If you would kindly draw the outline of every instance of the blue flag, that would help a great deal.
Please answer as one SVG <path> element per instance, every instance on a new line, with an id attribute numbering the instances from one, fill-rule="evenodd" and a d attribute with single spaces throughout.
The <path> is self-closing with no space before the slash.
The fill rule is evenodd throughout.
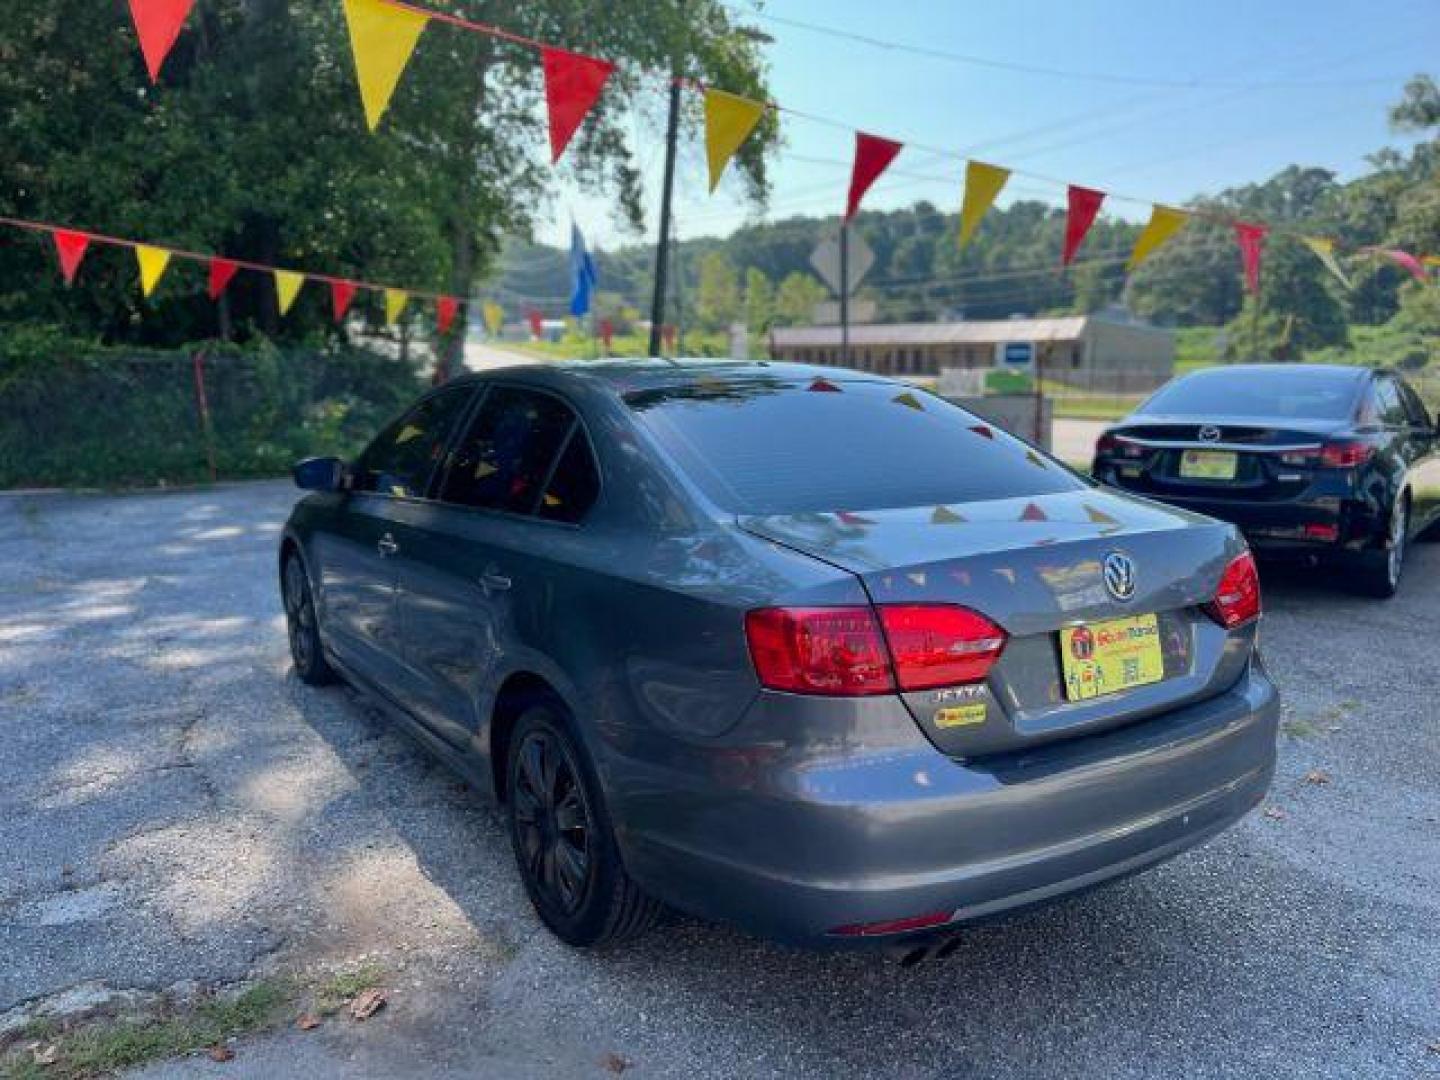
<path id="1" fill-rule="evenodd" d="M 571 315 L 580 318 L 588 314 L 591 307 L 591 297 L 597 281 L 597 274 L 594 260 L 587 251 L 584 237 L 577 225 L 572 222 L 572 239 L 569 257 L 569 267 L 571 279 L 571 294 L 569 310 Z"/>

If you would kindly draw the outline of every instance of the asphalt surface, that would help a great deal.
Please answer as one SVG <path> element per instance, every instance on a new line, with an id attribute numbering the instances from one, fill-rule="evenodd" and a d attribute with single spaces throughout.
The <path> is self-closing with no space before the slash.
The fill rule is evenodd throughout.
<path id="1" fill-rule="evenodd" d="M 364 1024 L 336 1018 L 310 1033 L 287 1029 L 241 1041 L 228 1064 L 193 1058 L 152 1067 L 145 1076 L 459 1076 L 813 1077 L 1325 1076 L 1381 1078 L 1440 1074 L 1440 913 L 1440 544 L 1416 548 L 1400 598 L 1387 604 L 1352 597 L 1302 576 L 1266 574 L 1265 654 L 1287 700 L 1278 776 L 1267 806 L 1204 848 L 1118 885 L 969 931 L 951 958 L 905 970 L 876 956 L 793 952 L 678 916 L 633 946 L 600 955 L 571 951 L 544 933 L 524 902 L 499 818 L 344 689 L 308 689 L 290 671 L 274 579 L 274 540 L 295 492 L 281 483 L 166 494 L 0 497 L 0 967 L 0 1022 L 26 1003 L 316 971 L 371 959 L 385 966 L 389 1007 Z"/>

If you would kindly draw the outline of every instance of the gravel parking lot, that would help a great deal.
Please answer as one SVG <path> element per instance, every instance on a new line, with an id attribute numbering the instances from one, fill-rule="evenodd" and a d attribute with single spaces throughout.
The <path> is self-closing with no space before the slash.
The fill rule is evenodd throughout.
<path id="1" fill-rule="evenodd" d="M 257 1076 L 686 1076 L 1283 1076 L 1408 1077 L 1440 1073 L 1440 544 L 1416 548 L 1400 598 L 1388 604 L 1354 598 L 1301 576 L 1268 573 L 1264 652 L 1287 700 L 1279 773 L 1267 806 L 1202 850 L 1116 886 L 970 931 L 952 958 L 905 970 L 874 955 L 809 955 L 678 917 L 630 948 L 599 955 L 574 953 L 543 932 L 525 904 L 499 818 L 344 689 L 310 690 L 291 675 L 274 579 L 275 536 L 296 492 L 267 482 L 166 495 L 0 497 L 0 907 L 0 1019 L 61 994 L 79 1000 L 373 961 L 384 967 L 390 1007 L 365 1024 L 336 1019 L 309 1033 L 289 1028 L 240 1042 L 233 1062 L 189 1059 L 152 1066 L 146 1076 Z"/>

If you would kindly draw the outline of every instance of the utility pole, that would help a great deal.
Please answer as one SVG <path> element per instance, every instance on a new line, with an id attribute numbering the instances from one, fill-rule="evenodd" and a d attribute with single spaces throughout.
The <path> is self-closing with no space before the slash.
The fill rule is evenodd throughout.
<path id="1" fill-rule="evenodd" d="M 670 245 L 672 202 L 678 135 L 681 85 L 678 73 L 672 78 L 669 96 L 669 109 L 666 133 L 666 147 L 658 240 L 656 255 L 649 344 L 649 355 L 655 358 L 661 356 L 661 330 L 665 316 L 665 303 Z"/>

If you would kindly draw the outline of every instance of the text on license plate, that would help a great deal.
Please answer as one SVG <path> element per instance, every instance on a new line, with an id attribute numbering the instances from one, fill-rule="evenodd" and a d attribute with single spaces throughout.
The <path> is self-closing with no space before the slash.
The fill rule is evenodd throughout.
<path id="1" fill-rule="evenodd" d="M 1157 616 L 1148 614 L 1061 629 L 1059 634 L 1064 684 L 1067 700 L 1084 700 L 1159 681 L 1164 678 L 1164 661 Z"/>
<path id="2" fill-rule="evenodd" d="M 1183 452 L 1180 463 L 1180 476 L 1187 479 L 1232 480 L 1236 478 L 1238 466 L 1238 456 L 1235 452 L 1187 450 Z"/>

